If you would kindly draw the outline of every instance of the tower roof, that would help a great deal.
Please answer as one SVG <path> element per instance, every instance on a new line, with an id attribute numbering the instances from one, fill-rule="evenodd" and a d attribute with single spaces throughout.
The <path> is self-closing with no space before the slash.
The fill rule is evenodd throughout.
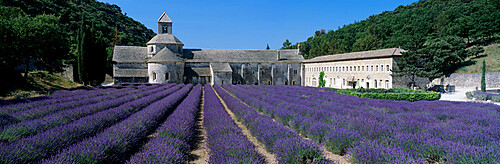
<path id="1" fill-rule="evenodd" d="M 180 54 L 172 52 L 171 50 L 167 48 L 164 48 L 160 51 L 153 57 L 147 62 L 150 63 L 155 63 L 172 62 L 185 62 L 179 56 Z"/>
<path id="2" fill-rule="evenodd" d="M 166 13 L 167 12 L 164 12 L 159 19 L 158 22 L 172 23 L 171 19 L 170 19 Z"/>
<path id="3" fill-rule="evenodd" d="M 147 41 L 147 45 L 154 44 L 171 44 L 180 45 L 184 45 L 180 40 L 173 35 L 171 34 L 166 33 L 164 34 L 158 34 L 154 37 L 148 42 Z"/>

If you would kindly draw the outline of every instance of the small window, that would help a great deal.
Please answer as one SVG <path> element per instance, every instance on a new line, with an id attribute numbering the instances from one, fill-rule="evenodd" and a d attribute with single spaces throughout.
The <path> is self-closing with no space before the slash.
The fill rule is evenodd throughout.
<path id="1" fill-rule="evenodd" d="M 163 31 L 163 33 L 168 33 L 168 26 L 164 25 L 162 29 Z"/>
<path id="2" fill-rule="evenodd" d="M 286 79 L 285 81 L 285 85 L 288 85 L 288 81 Z"/>
<path id="3" fill-rule="evenodd" d="M 298 71 L 296 70 L 294 70 L 294 74 L 297 74 Z"/>
<path id="4" fill-rule="evenodd" d="M 375 70 L 373 68 L 373 64 L 371 67 L 371 71 Z"/>
<path id="5" fill-rule="evenodd" d="M 156 73 L 154 71 L 152 75 L 153 75 L 152 79 L 153 77 L 153 81 L 156 81 L 157 77 L 156 78 Z"/>
<path id="6" fill-rule="evenodd" d="M 154 47 L 152 45 L 150 48 L 150 52 L 154 52 Z"/>
<path id="7" fill-rule="evenodd" d="M 378 68 L 379 68 L 377 64 L 376 67 L 376 72 L 380 71 L 379 70 Z"/>
<path id="8" fill-rule="evenodd" d="M 268 85 L 271 85 L 271 81 L 268 81 Z"/>
<path id="9" fill-rule="evenodd" d="M 359 65 L 357 70 L 360 71 L 361 71 L 360 68 L 360 67 Z"/>
<path id="10" fill-rule="evenodd" d="M 383 73 L 384 69 L 383 67 L 385 66 L 381 65 L 381 70 Z"/>
<path id="11" fill-rule="evenodd" d="M 389 65 L 386 65 L 387 72 L 388 71 L 390 71 L 390 69 Z"/>
<path id="12" fill-rule="evenodd" d="M 292 85 L 296 85 L 296 81 L 294 81 L 296 80 L 292 81 Z"/>
<path id="13" fill-rule="evenodd" d="M 364 71 L 364 66 L 362 66 L 361 69 L 361 71 Z"/>
<path id="14" fill-rule="evenodd" d="M 165 80 L 169 80 L 170 79 L 169 74 L 169 72 L 166 72 L 165 75 Z"/>
<path id="15" fill-rule="evenodd" d="M 356 66 L 354 66 L 354 71 L 356 71 Z"/>
<path id="16" fill-rule="evenodd" d="M 224 80 L 223 81 L 222 79 L 221 84 L 224 84 Z"/>
<path id="17" fill-rule="evenodd" d="M 255 74 L 255 71 L 253 69 L 252 74 Z"/>

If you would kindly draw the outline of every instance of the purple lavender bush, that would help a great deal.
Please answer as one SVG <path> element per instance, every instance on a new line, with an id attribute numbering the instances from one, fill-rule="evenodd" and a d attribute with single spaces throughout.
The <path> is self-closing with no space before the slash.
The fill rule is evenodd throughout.
<path id="1" fill-rule="evenodd" d="M 250 131 L 259 141 L 265 145 L 267 150 L 273 152 L 277 157 L 278 163 L 293 163 L 314 162 L 318 162 L 324 159 L 320 146 L 309 141 L 301 138 L 301 136 L 294 131 L 276 122 L 269 116 L 258 113 L 256 109 L 248 106 L 238 99 L 239 98 L 234 97 L 219 86 L 215 85 L 213 86 L 228 106 L 243 123 L 247 126 Z M 266 103 L 260 105 L 265 109 Z M 246 97 L 242 99 L 250 99 L 250 97 Z"/>
<path id="2" fill-rule="evenodd" d="M 152 139 L 143 147 L 141 152 L 137 153 L 131 157 L 128 163 L 183 163 L 187 161 L 190 148 L 189 143 L 193 140 L 196 124 L 196 116 L 199 110 L 199 105 L 201 97 L 201 86 L 199 83 L 191 92 L 157 130 L 158 136 Z"/>
<path id="3" fill-rule="evenodd" d="M 52 128 L 44 132 L 35 135 L 20 139 L 10 143 L 0 146 L 0 163 L 32 163 L 51 156 L 58 153 L 63 149 L 68 147 L 88 137 L 93 136 L 108 127 L 113 125 L 122 120 L 139 111 L 153 102 L 173 93 L 181 88 L 183 84 L 172 87 L 165 85 L 159 88 L 156 93 L 121 105 L 111 109 L 99 112 L 95 114 L 81 118 L 71 123 L 61 126 Z"/>
<path id="4" fill-rule="evenodd" d="M 142 110 L 136 113 L 119 123 L 110 127 L 93 137 L 84 140 L 68 148 L 51 158 L 46 162 L 63 163 L 123 163 L 127 158 L 127 154 L 134 150 L 135 147 L 140 146 L 141 142 L 140 141 L 146 138 L 148 134 L 158 126 L 161 120 L 162 120 L 184 99 L 191 89 L 193 85 L 189 84 L 172 94 L 157 101 L 149 105 Z"/>
<path id="5" fill-rule="evenodd" d="M 204 118 L 203 125 L 206 132 L 207 141 L 207 146 L 209 150 L 209 163 L 217 164 L 232 163 L 265 163 L 264 158 L 255 150 L 255 146 L 245 137 L 240 129 L 225 110 L 218 97 L 210 85 L 206 84 L 204 88 L 205 88 L 204 104 L 203 108 L 204 112 Z"/>

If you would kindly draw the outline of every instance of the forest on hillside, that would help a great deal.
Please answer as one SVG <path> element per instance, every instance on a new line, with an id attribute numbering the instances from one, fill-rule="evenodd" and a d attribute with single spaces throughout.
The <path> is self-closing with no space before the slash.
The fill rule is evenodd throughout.
<path id="1" fill-rule="evenodd" d="M 420 47 L 430 40 L 448 37 L 451 36 L 463 39 L 467 46 L 490 43 L 498 38 L 500 33 L 500 0 L 422 0 L 406 6 L 399 6 L 393 11 L 386 11 L 376 15 L 371 16 L 365 20 L 342 26 L 335 30 L 318 30 L 304 42 L 293 44 L 285 42 L 282 48 L 296 48 L 300 43 L 300 49 L 306 60 L 319 56 L 351 52 L 362 51 L 386 48 L 401 47 L 404 49 L 414 49 Z"/>
<path id="2" fill-rule="evenodd" d="M 85 79 L 96 77 L 90 80 L 104 81 L 104 69 L 108 74 L 112 74 L 112 50 L 115 45 L 136 46 L 144 46 L 147 41 L 155 35 L 151 29 L 147 29 L 144 25 L 127 16 L 121 10 L 119 6 L 113 4 L 98 2 L 94 0 L 1 0 L 0 5 L 0 49 L 2 53 L 0 65 L 2 69 L 12 72 L 20 67 L 25 70 L 25 75 L 31 70 L 45 70 L 51 72 L 60 72 L 65 65 L 75 65 L 76 81 L 83 83 L 89 83 Z"/>

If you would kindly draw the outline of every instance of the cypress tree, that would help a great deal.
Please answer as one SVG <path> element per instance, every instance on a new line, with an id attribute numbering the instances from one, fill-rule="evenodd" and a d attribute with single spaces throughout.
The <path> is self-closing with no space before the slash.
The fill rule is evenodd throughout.
<path id="1" fill-rule="evenodd" d="M 481 84 L 481 90 L 482 92 L 486 92 L 486 85 L 485 78 L 486 66 L 484 58 L 483 60 L 482 69 Z"/>
<path id="2" fill-rule="evenodd" d="M 86 40 L 85 31 L 85 26 L 84 22 L 85 18 L 84 14 L 82 14 L 80 26 L 78 33 L 77 42 L 78 40 L 77 49 L 77 56 L 78 78 L 78 82 L 85 84 L 87 84 L 87 80 L 85 64 L 85 38 Z"/>
<path id="3" fill-rule="evenodd" d="M 319 83 L 318 87 L 322 87 L 321 88 L 325 87 L 326 80 L 324 80 L 324 72 L 320 72 L 319 77 Z"/>

